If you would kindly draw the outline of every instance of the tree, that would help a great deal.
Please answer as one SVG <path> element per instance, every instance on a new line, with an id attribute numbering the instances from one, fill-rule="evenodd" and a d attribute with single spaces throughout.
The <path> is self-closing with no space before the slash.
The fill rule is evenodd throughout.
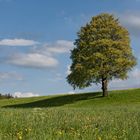
<path id="1" fill-rule="evenodd" d="M 71 72 L 67 77 L 67 79 L 68 83 L 72 85 L 74 89 L 77 88 L 84 88 L 90 86 L 94 83 L 98 84 L 98 83 L 102 84 L 103 97 L 108 95 L 107 86 L 108 88 L 108 82 L 111 80 L 116 78 L 121 79 L 125 79 L 128 77 L 128 73 L 136 64 L 136 60 L 134 56 L 133 55 L 132 50 L 130 44 L 129 32 L 122 26 L 121 25 L 118 19 L 117 19 L 112 15 L 105 13 L 103 13 L 92 18 L 92 20 L 83 27 L 82 26 L 80 30 L 77 34 L 78 37 L 75 41 L 74 45 L 76 46 L 71 52 L 71 54 L 72 64 L 70 68 Z"/>

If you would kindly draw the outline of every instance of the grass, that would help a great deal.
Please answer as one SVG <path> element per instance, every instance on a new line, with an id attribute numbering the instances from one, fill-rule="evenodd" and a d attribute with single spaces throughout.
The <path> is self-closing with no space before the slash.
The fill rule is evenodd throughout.
<path id="1" fill-rule="evenodd" d="M 109 97 L 102 98 L 101 93 L 90 93 L 71 95 L 48 96 L 40 97 L 29 98 L 15 99 L 6 99 L 0 100 L 0 140 L 63 140 L 139 140 L 140 138 L 140 89 L 131 89 L 133 90 L 111 91 L 109 93 Z"/>

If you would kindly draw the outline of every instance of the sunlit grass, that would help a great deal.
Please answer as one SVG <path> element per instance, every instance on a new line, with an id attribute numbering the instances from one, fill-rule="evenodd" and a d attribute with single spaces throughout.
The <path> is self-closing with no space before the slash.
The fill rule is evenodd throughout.
<path id="1" fill-rule="evenodd" d="M 140 93 L 140 89 L 133 89 L 135 90 L 119 91 L 111 91 L 108 98 L 102 98 L 100 93 L 92 93 L 76 95 L 70 95 L 47 97 L 30 98 L 24 99 L 20 99 L 0 100 L 0 139 L 3 140 L 51 140 L 139 140 L 140 138 Z"/>

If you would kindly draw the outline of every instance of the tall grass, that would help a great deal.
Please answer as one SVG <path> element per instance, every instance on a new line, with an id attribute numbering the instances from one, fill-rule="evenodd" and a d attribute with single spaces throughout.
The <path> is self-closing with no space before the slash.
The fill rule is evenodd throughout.
<path id="1" fill-rule="evenodd" d="M 118 91 L 112 91 L 109 97 L 105 98 L 101 98 L 100 93 L 93 93 L 74 95 L 68 95 L 49 97 L 45 97 L 22 99 L 0 100 L 0 138 L 2 140 L 64 140 L 139 140 L 140 138 L 140 93 L 140 89 L 134 89 L 136 90 Z"/>

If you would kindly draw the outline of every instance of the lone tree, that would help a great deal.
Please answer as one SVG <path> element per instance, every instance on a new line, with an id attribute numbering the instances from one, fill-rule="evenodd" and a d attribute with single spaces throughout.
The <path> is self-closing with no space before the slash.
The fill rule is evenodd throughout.
<path id="1" fill-rule="evenodd" d="M 108 84 L 109 81 L 116 78 L 121 79 L 125 79 L 128 77 L 127 74 L 136 64 L 136 60 L 134 56 L 133 55 L 132 50 L 130 44 L 129 32 L 125 28 L 121 26 L 118 19 L 117 19 L 112 15 L 105 13 L 103 13 L 92 18 L 92 20 L 83 27 L 82 26 L 80 30 L 77 34 L 78 37 L 75 41 L 74 45 L 76 46 L 71 52 L 71 54 L 72 64 L 70 68 L 71 72 L 67 77 L 67 79 L 68 83 L 72 85 L 74 89 L 77 88 L 84 88 L 92 85 L 92 83 L 97 83 L 95 84 L 101 83 L 102 85 L 103 96 L 107 96 L 108 94 L 107 88 Z"/>

